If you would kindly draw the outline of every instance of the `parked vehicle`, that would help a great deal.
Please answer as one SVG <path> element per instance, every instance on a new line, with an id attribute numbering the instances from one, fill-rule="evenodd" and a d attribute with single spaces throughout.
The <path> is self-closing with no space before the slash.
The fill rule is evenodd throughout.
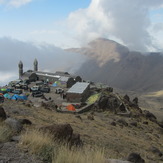
<path id="1" fill-rule="evenodd" d="M 21 80 L 14 80 L 16 81 L 11 81 L 9 84 L 9 86 L 14 87 L 21 82 L 23 81 Z"/>
<path id="2" fill-rule="evenodd" d="M 34 86 L 30 88 L 30 91 L 33 92 L 40 91 L 40 87 L 38 86 Z"/>
<path id="3" fill-rule="evenodd" d="M 36 85 L 41 86 L 39 85 L 44 85 L 44 81 L 36 81 Z"/>
<path id="4" fill-rule="evenodd" d="M 43 93 L 39 91 L 34 91 L 36 92 L 32 92 L 32 96 L 35 97 L 42 97 L 43 95 Z"/>
<path id="5" fill-rule="evenodd" d="M 22 94 L 22 90 L 20 89 L 16 89 L 11 93 L 18 94 Z"/>
<path id="6" fill-rule="evenodd" d="M 49 93 L 50 91 L 50 87 L 46 86 L 44 86 L 40 88 L 40 91 L 45 93 Z"/>
<path id="7" fill-rule="evenodd" d="M 64 93 L 64 90 L 61 88 L 56 88 L 55 91 L 56 94 L 59 94 Z"/>
<path id="8" fill-rule="evenodd" d="M 9 87 L 7 88 L 7 92 L 12 93 L 13 93 L 14 89 L 15 88 Z"/>

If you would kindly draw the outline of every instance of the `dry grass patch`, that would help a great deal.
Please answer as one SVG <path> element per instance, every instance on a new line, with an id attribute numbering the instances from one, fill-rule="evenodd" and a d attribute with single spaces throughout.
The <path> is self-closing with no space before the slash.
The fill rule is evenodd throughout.
<path id="1" fill-rule="evenodd" d="M 52 137 L 53 136 L 48 133 L 45 133 L 41 132 L 38 130 L 32 129 L 34 130 L 29 130 L 22 134 L 20 143 L 19 143 L 21 147 L 26 148 L 27 148 L 30 153 L 35 154 L 40 156 L 45 160 L 50 162 L 52 158 L 52 155 L 54 146 L 54 142 Z"/>
<path id="2" fill-rule="evenodd" d="M 5 124 L 6 123 L 0 122 L 0 143 L 9 141 L 12 136 L 13 133 L 10 127 Z"/>
<path id="3" fill-rule="evenodd" d="M 61 146 L 59 149 L 58 154 L 54 157 L 53 158 L 53 159 L 52 163 L 104 163 L 105 161 L 104 154 L 104 150 L 96 149 L 90 149 L 85 147 L 83 150 L 83 148 L 81 149 L 71 149 L 70 151 L 69 147 L 65 146 Z"/>
<path id="4" fill-rule="evenodd" d="M 101 150 L 97 148 L 93 149 L 91 147 L 91 149 L 87 147 L 83 148 L 71 148 L 67 145 L 59 143 L 53 139 L 52 135 L 51 135 L 48 133 L 44 133 L 34 129 L 33 130 L 29 130 L 22 134 L 20 143 L 19 143 L 22 148 L 28 149 L 29 153 L 35 154 L 41 157 L 45 162 L 54 163 L 99 163 L 104 163 L 105 159 L 104 158 L 104 150 Z"/>

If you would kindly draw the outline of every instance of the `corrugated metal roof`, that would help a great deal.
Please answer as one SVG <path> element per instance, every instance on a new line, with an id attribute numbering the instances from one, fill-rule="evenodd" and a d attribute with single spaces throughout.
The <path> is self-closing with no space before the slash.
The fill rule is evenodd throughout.
<path id="1" fill-rule="evenodd" d="M 62 76 L 58 79 L 61 81 L 66 82 L 68 81 L 70 77 Z"/>
<path id="2" fill-rule="evenodd" d="M 72 86 L 67 92 L 68 93 L 76 93 L 80 94 L 84 92 L 84 91 L 89 85 L 89 83 L 83 82 L 78 82 Z"/>

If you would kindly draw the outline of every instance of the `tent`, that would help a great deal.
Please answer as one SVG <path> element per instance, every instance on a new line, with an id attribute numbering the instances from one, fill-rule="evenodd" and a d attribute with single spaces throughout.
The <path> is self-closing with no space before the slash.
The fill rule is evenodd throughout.
<path id="1" fill-rule="evenodd" d="M 87 99 L 87 103 L 90 104 L 92 104 L 98 100 L 100 96 L 100 93 L 95 93 L 97 94 L 92 95 Z"/>
<path id="2" fill-rule="evenodd" d="M 54 87 L 60 86 L 62 84 L 58 81 L 56 81 L 51 85 Z"/>
<path id="3" fill-rule="evenodd" d="M 12 96 L 10 94 L 6 93 L 5 95 L 4 93 L 4 98 L 11 99 Z"/>
<path id="4" fill-rule="evenodd" d="M 76 111 L 75 107 L 71 104 L 66 107 L 66 109 L 70 111 Z"/>
<path id="5" fill-rule="evenodd" d="M 13 100 L 27 100 L 27 96 L 23 95 L 24 94 L 20 95 L 15 94 L 10 98 Z"/>

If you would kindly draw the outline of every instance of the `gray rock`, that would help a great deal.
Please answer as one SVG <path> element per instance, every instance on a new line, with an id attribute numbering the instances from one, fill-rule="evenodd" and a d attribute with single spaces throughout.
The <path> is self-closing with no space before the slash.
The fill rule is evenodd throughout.
<path id="1" fill-rule="evenodd" d="M 7 118 L 5 121 L 6 124 L 15 132 L 20 132 L 22 130 L 23 126 L 19 121 L 20 120 L 18 120 L 11 118 Z"/>
<path id="2" fill-rule="evenodd" d="M 136 153 L 130 153 L 127 159 L 127 161 L 131 161 L 133 163 L 145 163 L 144 159 L 141 158 L 140 154 Z"/>
<path id="3" fill-rule="evenodd" d="M 157 147 L 151 147 L 150 150 L 151 151 L 155 154 L 159 156 L 160 158 L 161 156 L 162 158 L 163 154 Z"/>
<path id="4" fill-rule="evenodd" d="M 104 162 L 107 163 L 132 163 L 129 161 L 124 161 L 116 159 L 108 159 Z"/>

